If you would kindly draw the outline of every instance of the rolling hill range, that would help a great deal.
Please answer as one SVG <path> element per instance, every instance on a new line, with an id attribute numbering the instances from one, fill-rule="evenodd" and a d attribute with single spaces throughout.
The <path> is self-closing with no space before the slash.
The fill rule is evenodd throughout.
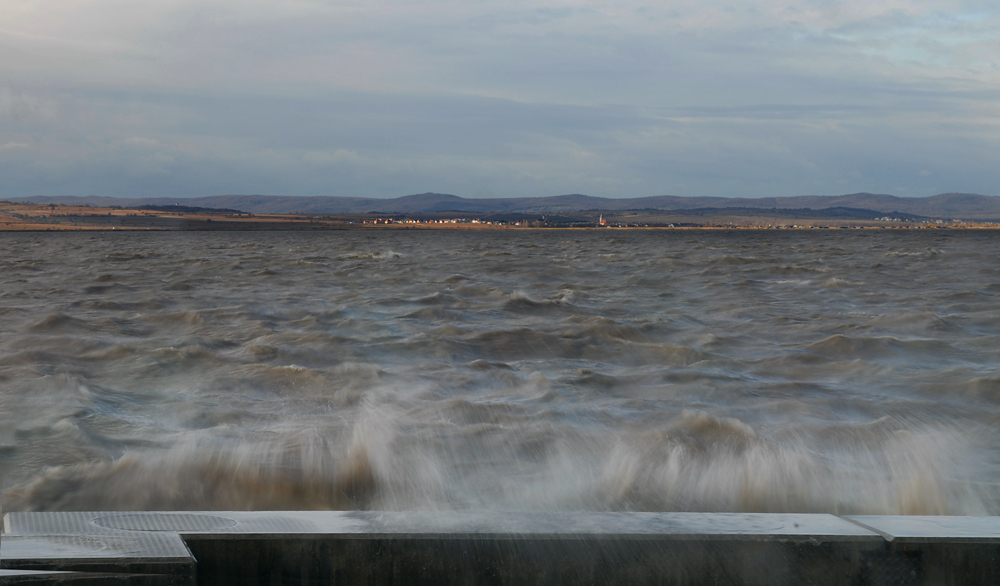
<path id="1" fill-rule="evenodd" d="M 253 213 L 356 214 L 371 212 L 405 214 L 452 212 L 472 214 L 503 213 L 537 214 L 582 211 L 660 210 L 727 209 L 810 209 L 851 208 L 946 219 L 956 218 L 973 220 L 1000 219 L 1000 196 L 951 193 L 921 198 L 906 198 L 883 194 L 860 193 L 836 196 L 802 196 L 759 198 L 738 198 L 659 196 L 617 199 L 595 197 L 577 194 L 530 198 L 469 199 L 447 194 L 425 193 L 389 199 L 317 196 L 309 197 L 254 195 L 223 195 L 187 198 L 117 198 L 93 196 L 39 196 L 11 199 L 20 202 L 107 206 L 175 205 L 233 209 Z"/>

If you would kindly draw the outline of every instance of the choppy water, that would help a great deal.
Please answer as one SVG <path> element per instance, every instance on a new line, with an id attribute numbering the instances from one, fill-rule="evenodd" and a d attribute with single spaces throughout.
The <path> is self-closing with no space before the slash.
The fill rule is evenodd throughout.
<path id="1" fill-rule="evenodd" d="M 1000 234 L 981 232 L 505 232 L 0 234 L 0 472 L 8 509 L 36 510 L 317 508 L 782 511 L 853 513 L 997 514 L 1000 510 Z"/>

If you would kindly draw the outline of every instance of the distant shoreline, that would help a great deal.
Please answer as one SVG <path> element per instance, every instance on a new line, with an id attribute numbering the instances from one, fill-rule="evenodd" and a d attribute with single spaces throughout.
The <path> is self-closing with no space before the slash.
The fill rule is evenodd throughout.
<path id="1" fill-rule="evenodd" d="M 448 213 L 387 215 L 383 214 L 253 214 L 230 210 L 195 209 L 190 211 L 165 207 L 141 207 L 133 208 L 0 202 L 0 232 L 103 231 L 272 231 L 473 230 L 723 230 L 728 229 L 749 230 L 916 229 L 1000 229 L 1000 222 L 895 218 L 857 219 L 776 216 L 772 217 L 717 214 L 694 216 L 681 210 L 606 212 L 590 212 L 569 217 L 549 215 L 514 214 L 455 217 Z"/>
<path id="2" fill-rule="evenodd" d="M 468 198 L 447 194 L 430 192 L 394 198 L 369 198 L 326 196 L 224 195 L 186 197 L 119 198 L 102 196 L 35 196 L 16 198 L 17 202 L 43 205 L 90 206 L 100 208 L 150 208 L 192 211 L 208 209 L 259 214 L 293 214 L 319 216 L 412 215 L 436 216 L 447 215 L 517 218 L 547 215 L 596 221 L 602 212 L 605 216 L 689 216 L 696 223 L 705 223 L 706 218 L 731 217 L 823 219 L 870 219 L 887 216 L 893 218 L 992 221 L 1000 221 L 1000 197 L 965 193 L 945 193 L 928 197 L 900 197 L 887 194 L 859 193 L 840 195 L 812 195 L 751 198 L 695 196 L 663 196 L 611 198 L 574 194 L 552 196 L 509 198 Z"/>

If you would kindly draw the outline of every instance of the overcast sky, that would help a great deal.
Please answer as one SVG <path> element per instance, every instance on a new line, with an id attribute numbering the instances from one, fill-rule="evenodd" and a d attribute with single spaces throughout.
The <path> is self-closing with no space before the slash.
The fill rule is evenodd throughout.
<path id="1" fill-rule="evenodd" d="M 515 197 L 580 193 L 610 197 L 662 195 L 763 196 L 873 192 L 919 197 L 949 191 L 1000 194 L 1000 4 L 995 0 L 612 0 L 350 0 L 217 0 L 0 0 L 0 198 L 39 195 L 198 196 L 229 193 L 389 197 L 431 191 L 474 197 Z"/>

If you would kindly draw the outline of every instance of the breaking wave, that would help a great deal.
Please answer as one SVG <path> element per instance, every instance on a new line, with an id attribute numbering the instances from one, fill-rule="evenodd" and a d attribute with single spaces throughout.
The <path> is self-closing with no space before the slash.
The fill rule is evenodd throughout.
<path id="1" fill-rule="evenodd" d="M 640 232 L 344 232 L 335 233 L 79 234 L 0 234 L 6 251 L 0 304 L 0 476 L 7 510 L 236 510 L 271 509 L 736 511 L 978 515 L 1000 513 L 1000 272 L 996 239 L 971 231 L 942 240 L 930 233 Z"/>

